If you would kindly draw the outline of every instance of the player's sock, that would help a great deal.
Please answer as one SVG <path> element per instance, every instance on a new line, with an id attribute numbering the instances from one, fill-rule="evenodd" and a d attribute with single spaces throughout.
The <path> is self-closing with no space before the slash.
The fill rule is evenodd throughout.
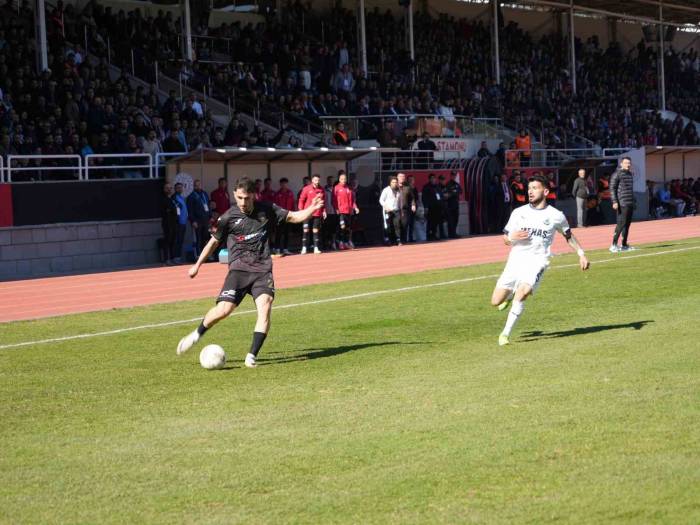
<path id="1" fill-rule="evenodd" d="M 509 336 L 519 317 L 522 313 L 524 309 L 524 303 L 520 301 L 513 300 L 512 304 L 502 335 Z"/>
<path id="2" fill-rule="evenodd" d="M 319 233 L 318 231 L 314 231 L 313 234 L 313 238 L 314 248 L 317 249 L 319 248 Z"/>
<path id="3" fill-rule="evenodd" d="M 253 334 L 253 338 L 251 346 L 250 353 L 257 357 L 258 353 L 260 350 L 266 338 L 267 334 L 265 333 L 255 331 Z"/>
<path id="4" fill-rule="evenodd" d="M 302 239 L 302 247 L 306 247 L 308 244 L 308 228 L 304 227 L 306 228 L 303 228 Z"/>
<path id="5" fill-rule="evenodd" d="M 200 323 L 199 327 L 197 328 L 197 332 L 201 338 L 204 334 L 208 329 L 210 327 L 206 327 L 204 324 L 204 320 L 203 319 Z"/>

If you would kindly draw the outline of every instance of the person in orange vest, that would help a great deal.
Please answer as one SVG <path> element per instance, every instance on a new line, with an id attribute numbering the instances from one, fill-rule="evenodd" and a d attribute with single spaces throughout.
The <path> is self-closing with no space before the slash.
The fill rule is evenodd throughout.
<path id="1" fill-rule="evenodd" d="M 520 161 L 522 166 L 530 166 L 531 150 L 531 140 L 529 135 L 525 129 L 521 129 L 518 136 L 515 139 L 515 145 L 517 150 L 519 150 Z"/>
<path id="2" fill-rule="evenodd" d="M 510 149 L 506 152 L 505 156 L 506 168 L 520 168 L 520 155 L 516 150 L 516 146 L 515 142 L 511 142 Z"/>
<path id="3" fill-rule="evenodd" d="M 339 146 L 350 146 L 351 142 L 347 133 L 345 130 L 344 123 L 339 121 L 336 125 L 336 129 L 332 136 L 332 144 Z"/>
<path id="4" fill-rule="evenodd" d="M 523 183 L 520 172 L 516 170 L 514 173 L 513 181 L 512 179 L 510 186 L 513 196 L 513 207 L 515 208 L 523 205 L 527 203 L 527 189 L 525 184 Z"/>
<path id="5" fill-rule="evenodd" d="M 610 224 L 615 223 L 615 216 L 613 212 L 611 196 L 610 183 L 609 175 L 603 175 L 598 180 L 597 184 L 599 205 L 603 218 L 604 224 Z"/>
<path id="6" fill-rule="evenodd" d="M 553 171 L 547 174 L 547 185 L 549 192 L 546 198 L 549 205 L 555 206 L 557 198 L 557 186 Z"/>

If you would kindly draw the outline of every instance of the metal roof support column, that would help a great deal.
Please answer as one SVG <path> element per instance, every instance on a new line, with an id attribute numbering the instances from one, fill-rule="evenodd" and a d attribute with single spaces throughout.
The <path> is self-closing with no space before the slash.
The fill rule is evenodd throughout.
<path id="1" fill-rule="evenodd" d="M 572 88 L 574 96 L 577 92 L 577 76 L 576 63 L 575 40 L 574 8 L 573 0 L 570 0 L 569 19 L 570 52 L 570 63 Z"/>
<path id="2" fill-rule="evenodd" d="M 660 101 L 660 107 L 661 111 L 665 111 L 666 109 L 665 75 L 665 68 L 664 59 L 665 51 L 664 38 L 663 7 L 662 3 L 659 3 L 659 49 L 658 53 L 659 67 L 659 79 Z"/>
<path id="3" fill-rule="evenodd" d="M 501 85 L 500 59 L 499 38 L 499 23 L 498 16 L 499 4 L 498 0 L 492 0 L 492 5 L 493 9 L 492 16 L 492 55 L 494 66 L 494 77 L 497 84 Z"/>

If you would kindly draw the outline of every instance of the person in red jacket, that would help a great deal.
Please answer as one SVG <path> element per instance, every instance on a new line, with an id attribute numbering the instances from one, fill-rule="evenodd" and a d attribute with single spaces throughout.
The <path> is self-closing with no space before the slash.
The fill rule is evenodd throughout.
<path id="1" fill-rule="evenodd" d="M 338 229 L 339 249 L 344 250 L 354 248 L 350 239 L 350 232 L 351 220 L 353 213 L 359 214 L 359 209 L 356 204 L 353 190 L 347 184 L 347 175 L 344 170 L 340 170 L 338 178 L 338 184 L 334 187 L 333 196 L 333 205 L 338 215 Z"/>
<path id="2" fill-rule="evenodd" d="M 321 253 L 319 246 L 319 233 L 321 229 L 323 219 L 326 217 L 325 204 L 325 190 L 320 185 L 320 175 L 314 174 L 311 179 L 311 183 L 303 188 L 299 198 L 298 209 L 301 211 L 311 206 L 316 196 L 320 196 L 323 201 L 324 205 L 313 213 L 310 219 L 303 223 L 302 244 L 301 254 L 306 254 L 309 234 L 309 230 L 312 230 L 313 235 L 314 253 L 318 254 Z"/>
<path id="3" fill-rule="evenodd" d="M 260 195 L 260 201 L 274 203 L 275 201 L 275 192 L 272 188 L 272 182 L 270 178 L 266 178 L 263 183 L 264 185 L 263 189 Z"/>
<path id="4" fill-rule="evenodd" d="M 294 192 L 288 187 L 288 179 L 283 177 L 280 181 L 280 188 L 275 194 L 275 198 L 274 203 L 278 206 L 291 211 L 296 211 Z M 285 222 L 276 227 L 275 244 L 275 253 L 278 255 L 289 255 L 291 254 L 288 249 L 288 226 Z"/>

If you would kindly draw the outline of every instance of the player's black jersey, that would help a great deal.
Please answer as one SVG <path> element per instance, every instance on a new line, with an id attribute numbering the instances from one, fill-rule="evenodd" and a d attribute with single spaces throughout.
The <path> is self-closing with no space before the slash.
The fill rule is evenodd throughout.
<path id="1" fill-rule="evenodd" d="M 285 221 L 289 212 L 269 202 L 255 202 L 252 212 L 248 215 L 244 214 L 235 204 L 218 219 L 216 232 L 212 235 L 221 243 L 226 239 L 229 256 L 229 269 L 253 272 L 270 272 L 272 267 L 268 238 L 271 225 Z"/>

